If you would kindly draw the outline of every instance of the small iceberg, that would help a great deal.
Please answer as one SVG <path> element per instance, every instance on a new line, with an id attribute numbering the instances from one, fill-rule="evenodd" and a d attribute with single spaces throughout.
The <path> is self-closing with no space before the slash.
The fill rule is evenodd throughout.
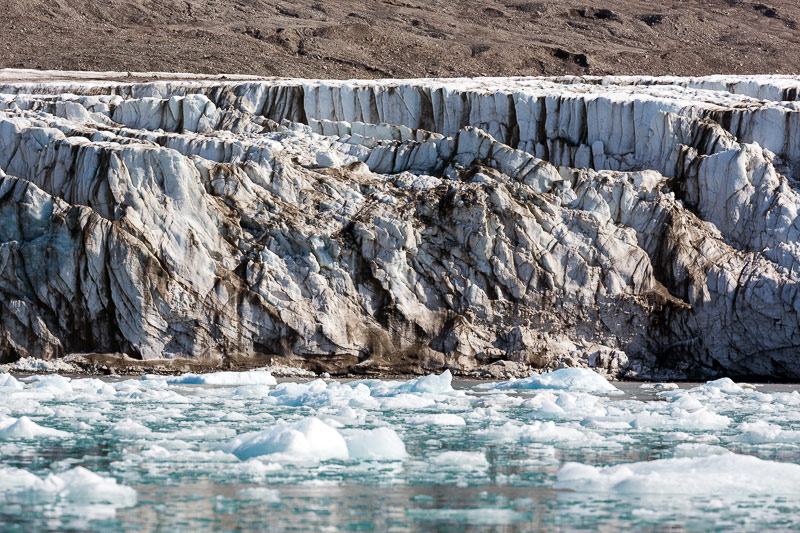
<path id="1" fill-rule="evenodd" d="M 25 415 L 18 419 L 10 418 L 4 420 L 0 420 L 0 440 L 9 439 L 23 439 L 39 437 L 52 437 L 63 438 L 71 436 L 70 433 L 38 425 Z"/>
<path id="2" fill-rule="evenodd" d="M 309 417 L 297 422 L 276 425 L 261 431 L 243 434 L 232 439 L 219 449 L 232 454 L 242 460 L 267 455 L 273 459 L 291 462 L 357 459 L 358 460 L 402 460 L 407 456 L 405 445 L 394 430 L 384 427 L 368 430 L 355 430 L 345 437 L 335 428 L 315 417 Z"/>
<path id="3" fill-rule="evenodd" d="M 102 476 L 82 467 L 76 467 L 60 474 L 49 474 L 44 480 L 23 469 L 0 467 L 0 500 L 4 500 L 29 504 L 58 501 L 74 504 L 103 504 L 119 507 L 130 507 L 137 503 L 137 495 L 135 489 L 118 484 L 115 479 Z"/>
<path id="4" fill-rule="evenodd" d="M 500 389 L 551 389 L 584 392 L 622 394 L 622 392 L 610 383 L 601 375 L 589 369 L 581 368 L 565 368 L 542 374 L 535 374 L 527 378 L 521 379 L 513 379 L 495 385 L 491 388 Z"/>
<path id="5" fill-rule="evenodd" d="M 611 492 L 631 494 L 716 495 L 724 494 L 765 496 L 783 494 L 800 495 L 800 465 L 760 459 L 753 456 L 726 453 L 703 457 L 671 458 L 601 467 L 575 463 L 566 463 L 559 471 L 555 488 L 568 489 L 579 492 Z"/>

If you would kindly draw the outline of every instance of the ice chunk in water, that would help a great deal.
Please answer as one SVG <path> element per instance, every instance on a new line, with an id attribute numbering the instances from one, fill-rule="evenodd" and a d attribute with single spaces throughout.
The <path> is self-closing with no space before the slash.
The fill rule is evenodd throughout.
<path id="1" fill-rule="evenodd" d="M 443 470 L 462 470 L 466 471 L 475 470 L 486 470 L 489 466 L 489 462 L 483 452 L 458 451 L 446 451 L 430 459 L 430 463 L 435 468 Z"/>
<path id="2" fill-rule="evenodd" d="M 266 503 L 278 503 L 280 500 L 279 492 L 278 490 L 261 487 L 255 487 L 240 490 L 237 492 L 237 496 L 243 499 L 260 501 Z"/>
<path id="3" fill-rule="evenodd" d="M 743 422 L 738 429 L 742 432 L 738 435 L 734 436 L 733 440 L 752 444 L 775 443 L 795 443 L 800 442 L 800 431 L 794 430 L 786 430 L 762 420 L 758 420 L 753 422 Z"/>
<path id="4" fill-rule="evenodd" d="M 137 500 L 136 491 L 132 488 L 120 485 L 114 479 L 101 476 L 82 467 L 76 467 L 55 477 L 64 485 L 59 494 L 62 498 L 74 503 L 102 503 L 121 506 L 134 506 Z"/>
<path id="5" fill-rule="evenodd" d="M 461 416 L 450 413 L 430 413 L 432 414 L 415 415 L 408 420 L 412 424 L 451 426 L 466 426 L 466 421 Z"/>
<path id="6" fill-rule="evenodd" d="M 599 467 L 575 463 L 567 463 L 559 470 L 556 488 L 585 492 L 599 491 L 638 494 L 716 495 L 725 494 L 764 496 L 770 494 L 800 494 L 800 465 L 764 460 L 751 456 L 728 453 L 703 457 L 662 459 L 658 460 L 623 464 L 607 467 Z"/>
<path id="7" fill-rule="evenodd" d="M 151 430 L 147 427 L 129 418 L 127 418 L 116 423 L 111 429 L 112 432 L 117 435 L 128 436 L 142 436 L 150 434 Z"/>
<path id="8" fill-rule="evenodd" d="M 441 375 L 429 375 L 409 381 L 399 387 L 399 390 L 403 392 L 422 393 L 428 393 L 439 394 L 452 391 L 452 375 L 450 370 L 445 370 Z"/>
<path id="9" fill-rule="evenodd" d="M 132 488 L 120 485 L 112 478 L 101 476 L 82 467 L 77 467 L 60 474 L 50 474 L 43 480 L 27 471 L 13 468 L 0 468 L 0 498 L 22 503 L 34 503 L 59 500 L 80 504 L 107 504 L 120 507 L 134 506 L 137 500 L 136 491 Z"/>
<path id="10" fill-rule="evenodd" d="M 166 382 L 172 384 L 196 384 L 226 386 L 263 385 L 275 385 L 278 383 L 269 371 L 249 371 L 247 372 L 217 372 L 205 374 L 192 374 L 192 373 L 166 378 Z M 145 376 L 146 379 L 159 379 L 159 377 L 149 376 Z"/>
<path id="11" fill-rule="evenodd" d="M 290 461 L 297 460 L 314 460 L 345 459 L 349 457 L 347 443 L 340 433 L 335 429 L 316 418 L 307 418 L 298 422 L 273 426 L 263 431 L 248 433 L 237 436 L 221 447 L 222 450 L 233 454 L 242 459 L 265 455 L 280 455 L 280 458 Z"/>
<path id="12" fill-rule="evenodd" d="M 0 421 L 0 439 L 32 438 L 35 437 L 58 437 L 63 438 L 71 435 L 67 432 L 41 426 L 32 421 L 27 416 L 23 416 L 18 419 L 9 418 L 4 421 Z"/>
<path id="13" fill-rule="evenodd" d="M 542 374 L 536 374 L 524 379 L 512 379 L 494 386 L 499 389 L 558 389 L 574 391 L 616 393 L 622 392 L 615 387 L 599 374 L 589 369 L 579 368 L 565 368 Z"/>
<path id="14" fill-rule="evenodd" d="M 57 375 L 49 375 L 45 376 L 33 376 L 31 381 L 35 383 L 34 388 L 39 392 L 46 392 L 55 395 L 69 394 L 73 392 L 73 389 L 70 383 L 70 379 Z"/>
<path id="15" fill-rule="evenodd" d="M 15 378 L 11 375 L 6 373 L 0 373 L 0 389 L 19 390 L 23 390 L 23 385 Z"/>
<path id="16" fill-rule="evenodd" d="M 402 460 L 407 456 L 405 445 L 394 430 L 384 427 L 380 427 L 372 430 L 363 430 L 357 431 L 346 437 L 347 445 L 350 457 L 354 459 L 377 460 Z"/>

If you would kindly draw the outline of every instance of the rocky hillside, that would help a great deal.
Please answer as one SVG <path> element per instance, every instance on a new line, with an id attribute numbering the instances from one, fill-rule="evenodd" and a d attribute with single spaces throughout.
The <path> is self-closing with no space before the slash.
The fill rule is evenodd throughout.
<path id="1" fill-rule="evenodd" d="M 317 78 L 437 77 L 590 74 L 690 75 L 800 73 L 800 3 L 792 0 L 613 0 L 592 3 L 585 0 L 71 0 L 0 0 L 0 67 L 118 71 L 155 71 L 247 74 Z"/>
<path id="2" fill-rule="evenodd" d="M 523 78 L 360 82 L 220 79 L 124 82 L 97 75 L 90 81 L 61 74 L 62 82 L 4 82 L 0 87 L 0 354 L 5 361 L 22 356 L 57 358 L 73 352 L 122 352 L 136 358 L 186 357 L 212 362 L 234 357 L 275 356 L 333 372 L 418 372 L 449 368 L 466 374 L 503 360 L 521 371 L 562 366 L 588 366 L 626 377 L 706 377 L 724 375 L 800 378 L 800 195 L 796 180 L 800 166 L 800 77 L 666 78 Z M 5 80 L 33 73 L 5 72 Z"/>

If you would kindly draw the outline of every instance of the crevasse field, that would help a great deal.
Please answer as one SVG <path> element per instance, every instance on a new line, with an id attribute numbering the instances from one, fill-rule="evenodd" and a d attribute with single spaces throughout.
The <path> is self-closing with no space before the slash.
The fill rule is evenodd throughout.
<path id="1" fill-rule="evenodd" d="M 282 382 L 263 371 L 115 380 L 75 379 L 54 375 L 19 378 L 0 373 L 0 522 L 3 530 L 184 530 L 213 529 L 441 531 L 456 530 L 521 531 L 542 528 L 616 530 L 620 528 L 684 528 L 688 530 L 751 530 L 800 528 L 800 399 L 797 386 L 750 386 L 723 379 L 696 386 L 613 384 L 586 369 L 565 369 L 499 384 L 452 383 L 450 372 L 403 382 L 383 380 Z"/>

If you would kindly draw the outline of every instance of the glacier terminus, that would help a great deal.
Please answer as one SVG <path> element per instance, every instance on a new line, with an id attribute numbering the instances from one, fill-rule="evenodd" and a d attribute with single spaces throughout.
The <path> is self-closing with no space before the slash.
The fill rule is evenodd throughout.
<path id="1" fill-rule="evenodd" d="M 491 374 L 498 366 L 520 376 L 561 367 L 591 367 L 611 377 L 709 379 L 724 376 L 800 379 L 800 77 L 783 76 L 494 78 L 346 81 L 118 73 L 65 73 L 0 70 L 0 363 L 28 356 L 54 360 L 74 353 L 115 353 L 146 360 L 180 357 L 210 363 L 262 355 L 331 374 L 454 372 L 463 375 Z"/>

